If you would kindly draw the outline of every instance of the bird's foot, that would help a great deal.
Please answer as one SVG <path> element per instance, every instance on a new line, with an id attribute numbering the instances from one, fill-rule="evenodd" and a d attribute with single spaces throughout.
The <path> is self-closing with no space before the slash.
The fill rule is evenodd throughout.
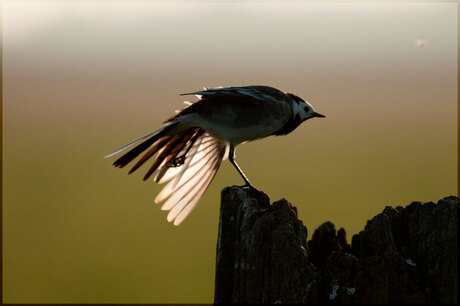
<path id="1" fill-rule="evenodd" d="M 175 158 L 170 162 L 172 167 L 178 167 L 184 164 L 185 158 L 185 156 L 183 155 Z"/>
<path id="2" fill-rule="evenodd" d="M 246 185 L 237 186 L 243 189 L 247 189 L 253 191 L 260 192 L 259 190 L 254 187 L 249 183 L 244 184 Z"/>

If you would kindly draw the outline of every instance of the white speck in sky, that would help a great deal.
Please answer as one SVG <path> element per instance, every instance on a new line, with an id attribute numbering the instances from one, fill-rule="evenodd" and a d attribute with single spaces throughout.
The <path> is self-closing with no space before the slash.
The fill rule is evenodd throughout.
<path id="1" fill-rule="evenodd" d="M 427 40 L 420 39 L 416 39 L 415 42 L 416 46 L 419 48 L 425 47 L 427 44 L 428 43 Z"/>

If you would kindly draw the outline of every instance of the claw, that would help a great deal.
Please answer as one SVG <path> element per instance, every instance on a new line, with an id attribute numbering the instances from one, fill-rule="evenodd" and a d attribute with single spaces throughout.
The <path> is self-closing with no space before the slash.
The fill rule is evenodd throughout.
<path id="1" fill-rule="evenodd" d="M 178 157 L 177 157 L 172 160 L 171 163 L 172 167 L 178 167 L 184 164 L 185 158 L 185 156 L 183 155 Z"/>
<path id="2" fill-rule="evenodd" d="M 247 188 L 248 189 L 254 191 L 260 192 L 259 190 L 254 187 L 249 183 L 244 184 L 246 185 L 237 186 L 243 189 Z"/>

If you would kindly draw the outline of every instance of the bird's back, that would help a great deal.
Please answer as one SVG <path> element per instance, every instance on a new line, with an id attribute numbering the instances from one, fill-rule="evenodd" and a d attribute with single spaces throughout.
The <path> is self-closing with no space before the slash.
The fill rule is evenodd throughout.
<path id="1" fill-rule="evenodd" d="M 186 121 L 191 125 L 196 125 L 207 131 L 215 137 L 227 140 L 235 144 L 264 137 L 271 135 L 280 129 L 289 119 L 292 113 L 289 96 L 274 88 L 266 86 L 247 86 L 245 87 L 237 87 L 210 89 L 205 91 L 190 93 L 201 96 L 200 100 L 186 108 L 176 115 L 169 119 L 169 121 L 178 120 Z"/>

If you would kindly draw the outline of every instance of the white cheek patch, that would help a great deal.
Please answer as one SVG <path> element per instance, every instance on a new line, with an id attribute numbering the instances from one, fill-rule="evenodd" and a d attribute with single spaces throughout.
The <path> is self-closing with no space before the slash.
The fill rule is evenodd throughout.
<path id="1" fill-rule="evenodd" d="M 308 118 L 308 114 L 305 110 L 305 104 L 302 103 L 304 102 L 297 102 L 299 103 L 294 102 L 293 105 L 293 110 L 294 116 L 298 116 L 297 115 L 302 119 L 304 119 Z"/>
<path id="2" fill-rule="evenodd" d="M 294 116 L 298 115 L 301 119 L 305 120 L 306 119 L 311 118 L 314 112 L 313 108 L 310 103 L 309 103 L 306 101 L 301 101 L 299 102 L 294 102 L 293 104 L 293 108 Z"/>

